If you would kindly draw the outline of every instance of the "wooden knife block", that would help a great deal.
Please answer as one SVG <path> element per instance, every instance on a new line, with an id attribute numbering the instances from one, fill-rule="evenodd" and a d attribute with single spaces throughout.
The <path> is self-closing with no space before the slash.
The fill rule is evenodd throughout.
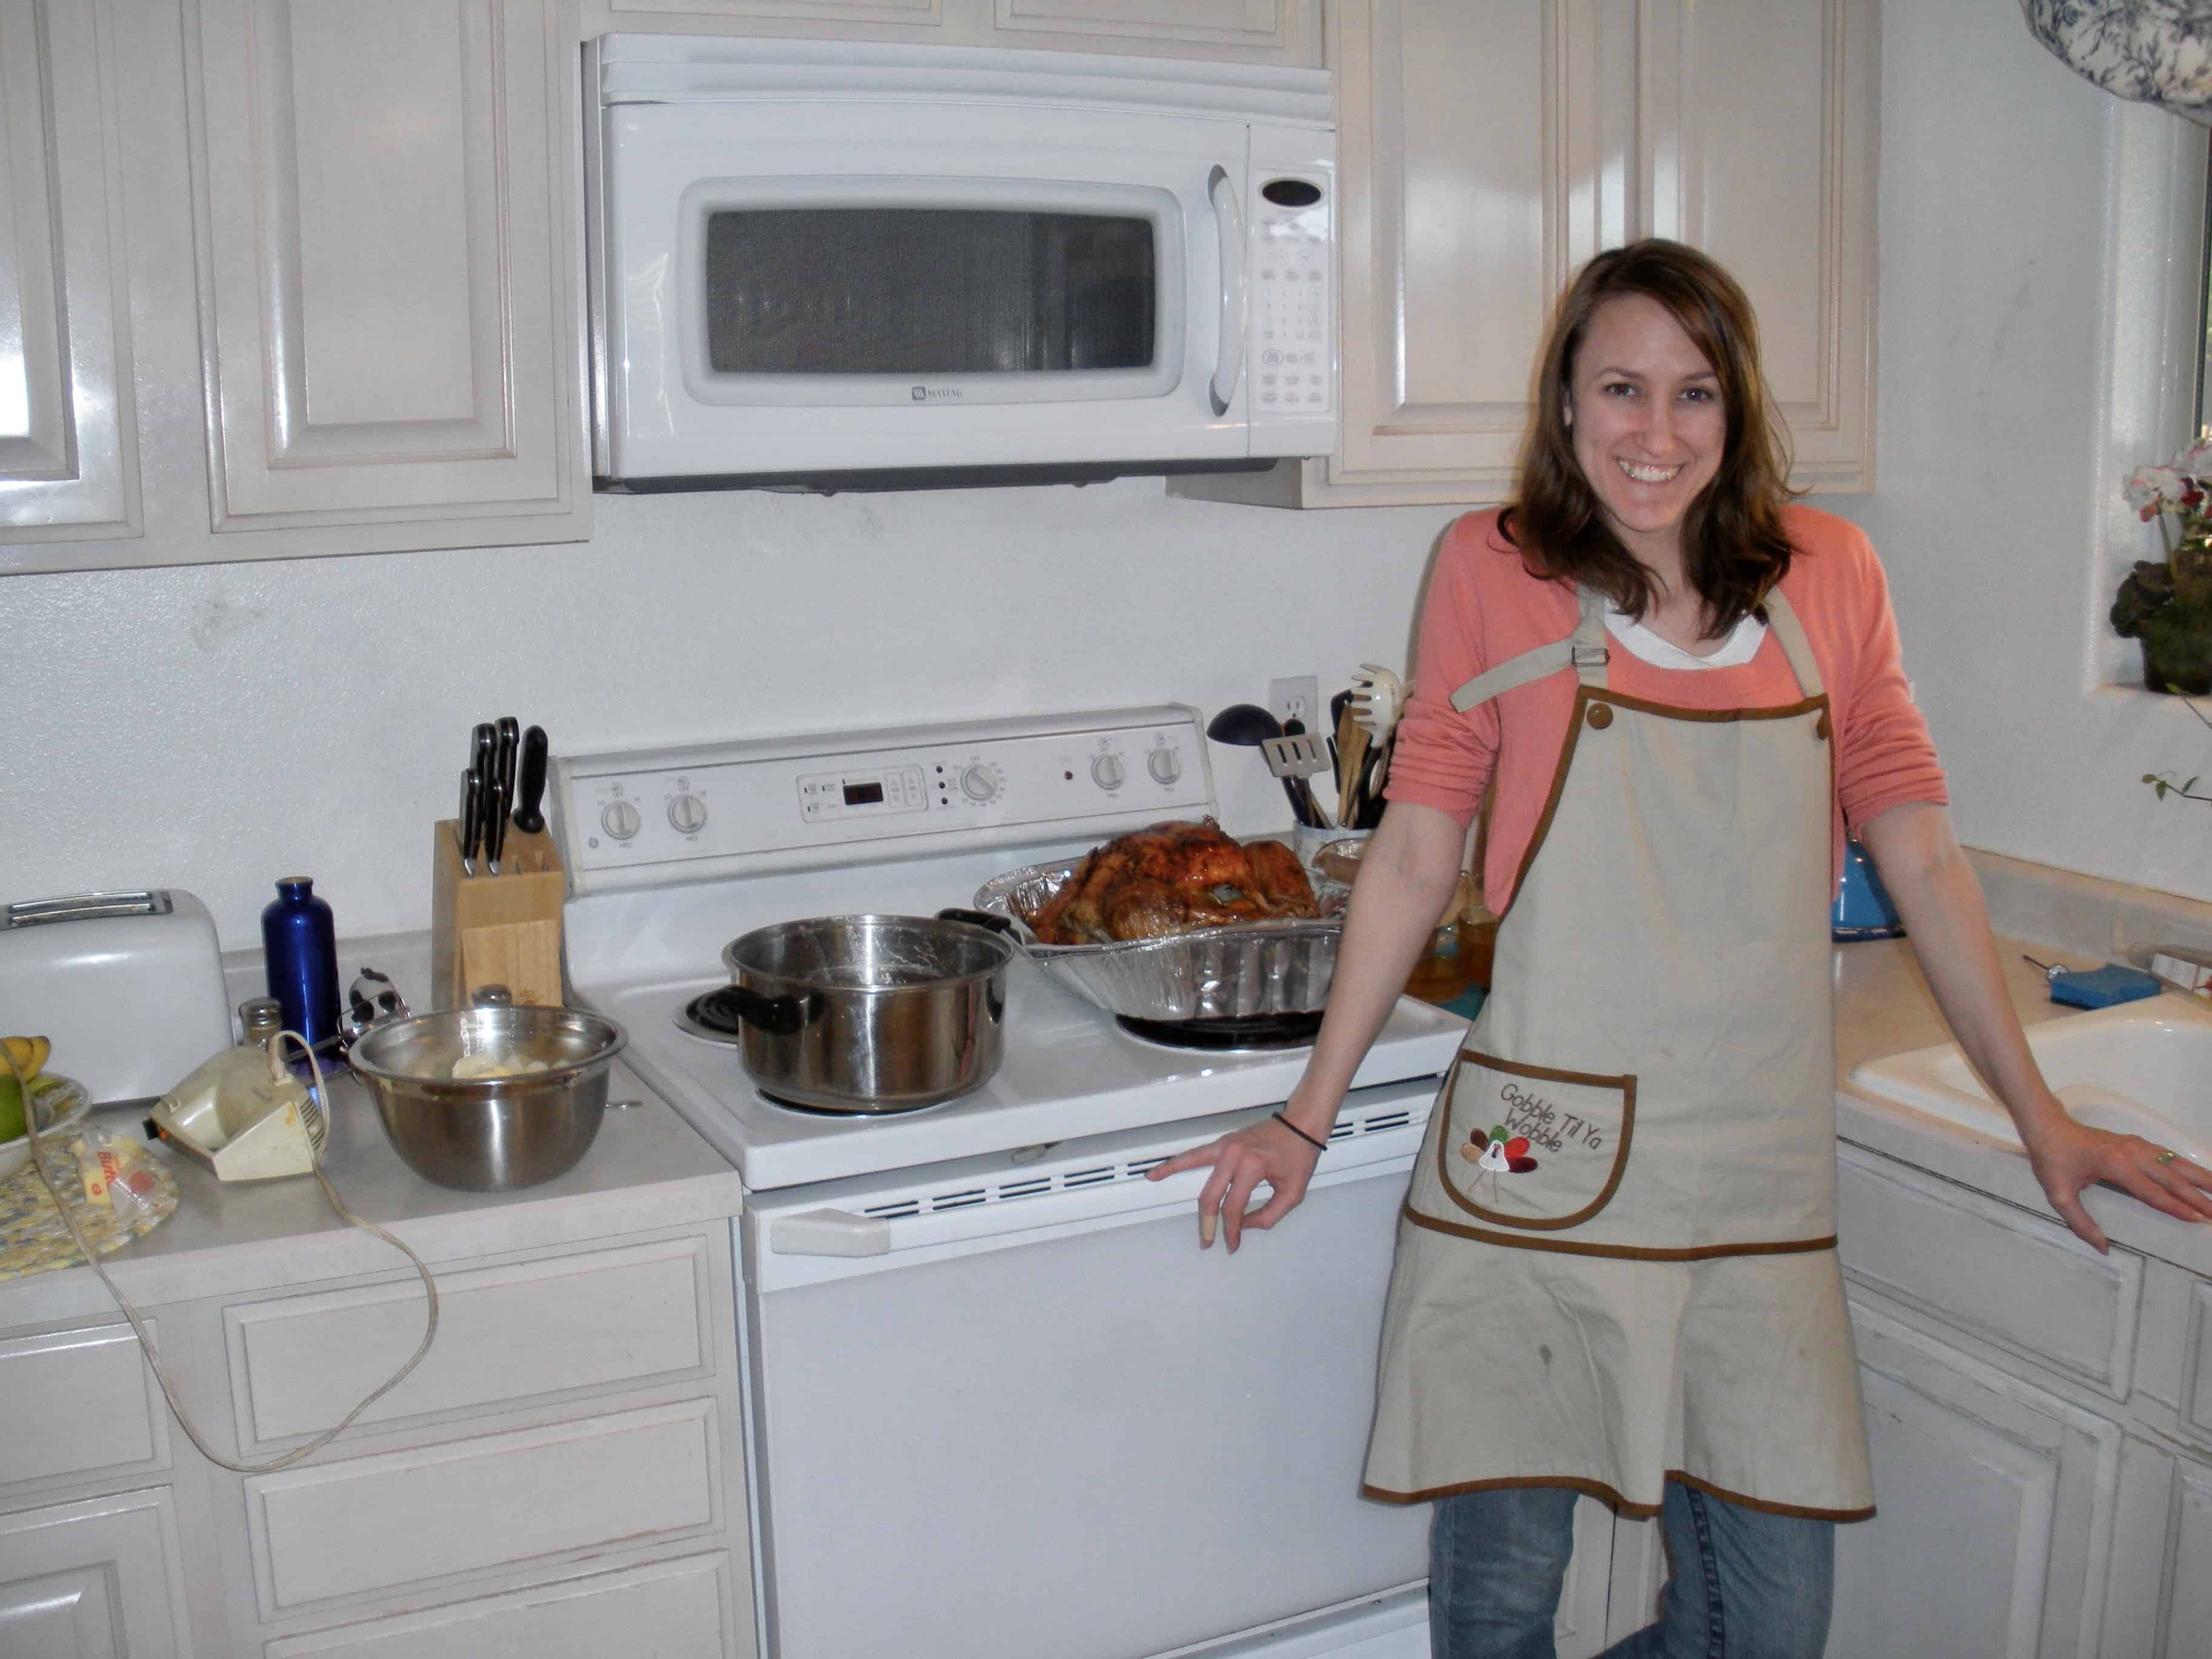
<path id="1" fill-rule="evenodd" d="M 494 875 L 481 852 L 472 876 L 463 869 L 457 820 L 445 820 L 434 826 L 432 1005 L 438 1009 L 466 1007 L 472 990 L 487 984 L 506 984 L 515 1003 L 559 1007 L 564 1000 L 562 975 L 562 921 L 566 876 L 554 842 L 546 833 L 526 834 L 509 826 L 502 850 L 501 873 Z"/>

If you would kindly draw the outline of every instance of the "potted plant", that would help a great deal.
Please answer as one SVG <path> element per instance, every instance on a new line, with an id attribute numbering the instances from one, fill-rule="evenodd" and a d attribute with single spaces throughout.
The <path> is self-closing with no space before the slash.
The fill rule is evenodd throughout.
<path id="1" fill-rule="evenodd" d="M 2212 515 L 2208 515 L 2208 484 L 2212 483 L 2212 439 L 2204 440 L 2174 457 L 2169 464 L 2139 467 L 2124 487 L 2124 496 L 2142 520 L 2158 522 L 2166 556 L 2161 561 L 2138 561 L 2121 583 L 2110 620 L 2119 635 L 2141 641 L 2147 689 L 2192 696 L 2212 695 Z"/>

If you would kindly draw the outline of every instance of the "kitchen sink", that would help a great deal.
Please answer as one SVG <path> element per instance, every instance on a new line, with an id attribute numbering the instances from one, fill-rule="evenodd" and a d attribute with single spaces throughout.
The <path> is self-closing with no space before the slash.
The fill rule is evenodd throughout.
<path id="1" fill-rule="evenodd" d="M 2047 1081 L 2076 1121 L 2098 1127 L 2140 1135 L 2172 1147 L 2200 1163 L 2212 1165 L 2212 1009 L 2182 994 L 2170 994 L 2032 1025 L 2027 1040 Z M 1864 1061 L 1849 1075 L 1857 1091 L 1936 1117 L 2011 1148 L 2021 1146 L 2012 1121 L 1954 1042 Z"/>

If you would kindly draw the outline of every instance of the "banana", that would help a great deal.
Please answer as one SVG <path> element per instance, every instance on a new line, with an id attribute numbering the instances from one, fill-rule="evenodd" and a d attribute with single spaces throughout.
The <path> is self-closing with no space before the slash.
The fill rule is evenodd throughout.
<path id="1" fill-rule="evenodd" d="M 51 1053 L 51 1041 L 43 1036 L 9 1036 L 0 1039 L 0 1048 L 4 1048 L 9 1060 L 23 1081 L 27 1082 L 40 1073 Z M 14 1081 L 14 1073 L 0 1069 L 0 1074 L 7 1074 Z"/>

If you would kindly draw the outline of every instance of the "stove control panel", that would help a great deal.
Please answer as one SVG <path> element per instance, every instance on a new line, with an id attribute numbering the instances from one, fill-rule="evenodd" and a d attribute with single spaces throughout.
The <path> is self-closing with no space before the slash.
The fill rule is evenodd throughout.
<path id="1" fill-rule="evenodd" d="M 1107 713 L 702 745 L 691 748 L 556 758 L 552 768 L 555 827 L 575 891 L 700 879 L 755 870 L 916 855 L 933 842 L 945 851 L 1059 836 L 1107 836 L 1165 817 L 1195 817 L 1216 811 L 1207 755 L 1196 710 L 1171 705 Z"/>

